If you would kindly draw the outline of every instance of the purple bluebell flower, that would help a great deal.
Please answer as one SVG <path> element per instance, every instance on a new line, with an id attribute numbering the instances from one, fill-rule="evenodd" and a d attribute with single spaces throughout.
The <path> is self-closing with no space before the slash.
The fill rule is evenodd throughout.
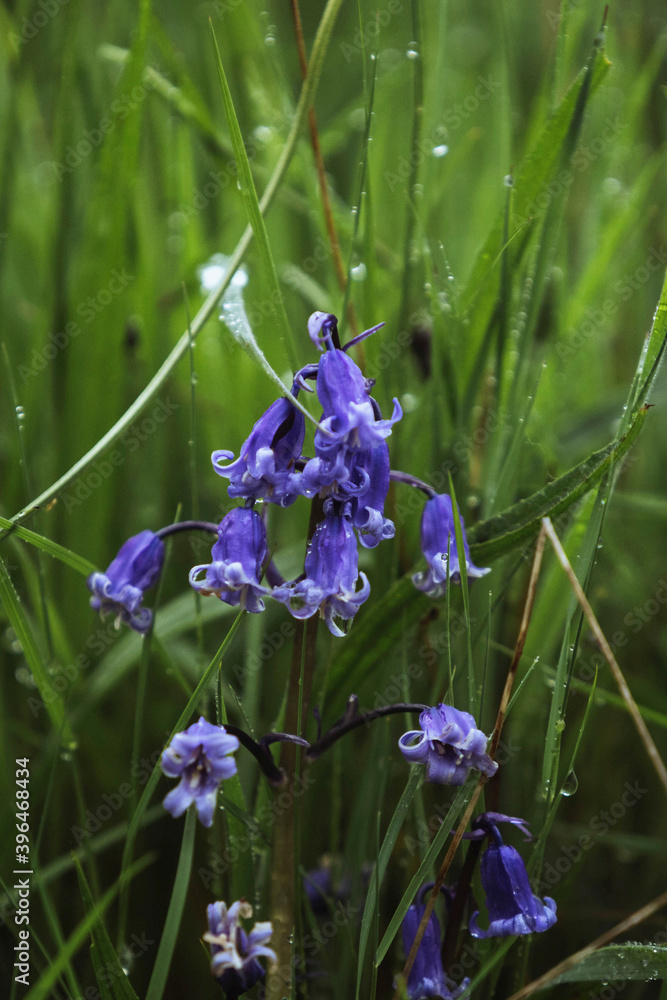
<path id="1" fill-rule="evenodd" d="M 477 728 L 473 716 L 468 713 L 440 703 L 435 707 L 424 710 L 420 716 L 421 730 L 407 732 L 399 740 L 399 748 L 409 763 L 422 763 L 426 765 L 426 781 L 450 785 L 464 785 L 469 769 L 476 768 L 488 777 L 493 776 L 499 766 L 485 753 L 488 737 Z"/>
<path id="2" fill-rule="evenodd" d="M 126 541 L 104 573 L 94 572 L 87 578 L 87 584 L 93 595 L 90 601 L 91 607 L 100 612 L 102 617 L 111 614 L 115 616 L 117 628 L 122 622 L 137 632 L 143 634 L 149 629 L 153 612 L 141 606 L 145 591 L 157 582 L 164 560 L 164 544 L 158 536 L 149 530 L 144 530 Z"/>
<path id="3" fill-rule="evenodd" d="M 351 619 L 370 594 L 370 585 L 365 575 L 358 572 L 358 554 L 354 531 L 345 517 L 330 510 L 317 528 L 309 545 L 305 561 L 305 578 L 274 588 L 272 596 L 286 605 L 295 618 L 309 618 L 318 611 L 332 633 L 338 637 L 345 634 L 335 623 L 334 618 Z M 360 576 L 362 581 L 361 589 L 355 590 Z"/>
<path id="4" fill-rule="evenodd" d="M 271 592 L 259 582 L 262 565 L 267 555 L 266 533 L 262 519 L 256 511 L 246 508 L 235 508 L 224 517 L 218 528 L 218 539 L 212 549 L 212 563 L 193 566 L 188 577 L 192 587 L 204 596 L 214 595 L 227 604 L 243 607 L 246 611 L 257 613 L 264 610 L 263 597 Z M 203 579 L 197 579 L 203 573 Z"/>
<path id="5" fill-rule="evenodd" d="M 272 926 L 270 921 L 256 923 L 250 932 L 246 933 L 240 923 L 240 919 L 251 919 L 253 912 L 252 907 L 243 899 L 232 904 L 228 909 L 222 900 L 207 906 L 209 931 L 202 936 L 211 948 L 211 972 L 225 992 L 227 1000 L 234 1000 L 253 987 L 265 973 L 258 959 L 263 956 L 273 963 L 277 962 L 276 953 L 266 945 L 272 934 Z"/>
<path id="6" fill-rule="evenodd" d="M 426 572 L 417 573 L 412 577 L 416 587 L 434 598 L 441 596 L 445 593 L 448 577 L 456 583 L 460 582 L 460 559 L 456 543 L 452 500 L 448 494 L 432 496 L 425 504 L 421 522 L 421 546 L 428 564 Z M 466 570 L 469 578 L 480 577 L 491 571 L 487 568 L 478 568 L 472 564 L 464 527 L 463 519 L 461 519 Z"/>
<path id="7" fill-rule="evenodd" d="M 504 844 L 496 826 L 492 822 L 488 826 L 490 841 L 482 860 L 480 870 L 482 885 L 486 893 L 486 903 L 491 923 L 486 931 L 477 926 L 478 910 L 472 915 L 469 927 L 471 935 L 478 938 L 511 936 L 545 932 L 556 922 L 556 902 L 548 896 L 542 900 L 532 892 L 525 865 L 517 850 L 512 846 Z"/>
<path id="8" fill-rule="evenodd" d="M 255 500 L 260 498 L 284 507 L 289 506 L 299 494 L 299 477 L 295 477 L 294 462 L 300 457 L 305 433 L 305 419 L 303 413 L 295 408 L 289 400 L 283 397 L 274 402 L 255 424 L 248 438 L 241 447 L 238 459 L 227 466 L 220 463 L 224 460 L 233 459 L 233 453 L 225 450 L 215 451 L 212 455 L 213 469 L 221 476 L 230 480 L 228 491 L 229 497 Z M 296 382 L 292 390 L 295 395 L 299 391 Z"/>
<path id="9" fill-rule="evenodd" d="M 179 817 L 193 802 L 201 823 L 208 828 L 212 825 L 218 789 L 221 782 L 235 774 L 237 770 L 236 762 L 231 755 L 239 748 L 239 740 L 225 731 L 224 727 L 211 724 L 202 717 L 183 732 L 177 733 L 162 754 L 160 765 L 163 773 L 170 777 L 181 779 L 179 785 L 166 795 L 163 805 L 175 817 Z"/>
<path id="10" fill-rule="evenodd" d="M 377 404 L 369 394 L 375 381 L 365 378 L 358 367 L 344 351 L 334 347 L 329 333 L 324 339 L 327 349 L 319 361 L 317 372 L 317 394 L 323 409 L 320 425 L 315 434 L 315 457 L 306 464 L 303 473 L 304 486 L 313 492 L 336 483 L 343 484 L 350 478 L 357 453 L 370 450 L 383 443 L 391 433 L 393 424 L 401 418 L 403 412 L 396 398 L 391 419 L 383 419 Z M 335 328 L 335 318 L 327 314 L 318 314 L 321 329 L 328 330 L 327 321 L 332 320 Z"/>
<path id="11" fill-rule="evenodd" d="M 351 523 L 357 530 L 360 542 L 364 547 L 373 548 L 381 541 L 394 537 L 395 527 L 392 521 L 384 516 L 384 506 L 389 486 L 390 476 L 389 450 L 385 441 L 371 450 L 359 454 L 356 469 L 364 474 L 365 480 L 360 492 L 352 496 L 349 505 L 349 515 Z M 346 493 L 346 485 L 339 490 L 343 497 Z"/>
<path id="12" fill-rule="evenodd" d="M 441 1000 L 454 1000 L 470 985 L 467 977 L 458 987 L 446 974 L 442 963 L 441 950 L 442 946 L 440 925 L 435 913 L 431 914 L 407 981 L 407 992 L 408 1000 L 425 1000 L 425 998 L 441 998 Z M 426 907 L 422 902 L 410 905 L 402 924 L 402 936 L 405 955 L 409 954 Z"/>

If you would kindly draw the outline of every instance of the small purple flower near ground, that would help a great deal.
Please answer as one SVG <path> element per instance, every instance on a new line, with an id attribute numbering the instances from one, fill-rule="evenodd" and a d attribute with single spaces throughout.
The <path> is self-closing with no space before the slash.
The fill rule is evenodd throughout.
<path id="1" fill-rule="evenodd" d="M 490 919 L 488 930 L 479 928 L 477 921 L 479 910 L 472 915 L 469 926 L 470 932 L 475 938 L 500 937 L 544 932 L 556 922 L 556 902 L 548 896 L 542 900 L 532 892 L 525 865 L 517 850 L 512 846 L 504 844 L 497 828 L 493 823 L 488 823 L 488 832 L 491 839 L 483 857 L 480 870 L 482 885 L 486 893 L 486 903 Z M 509 822 L 520 825 L 515 819 L 507 818 Z M 480 816 L 473 825 L 479 825 Z"/>
<path id="2" fill-rule="evenodd" d="M 204 596 L 214 595 L 229 605 L 243 607 L 246 611 L 257 613 L 265 610 L 262 597 L 270 593 L 269 589 L 260 584 L 259 579 L 263 563 L 267 555 L 266 532 L 261 518 L 255 510 L 243 508 L 235 508 L 227 514 L 219 525 L 218 540 L 212 548 L 212 563 L 195 566 L 191 570 L 189 576 L 191 586 Z M 197 579 L 203 573 L 203 579 Z"/>
<path id="3" fill-rule="evenodd" d="M 87 578 L 87 584 L 93 595 L 90 601 L 91 607 L 99 612 L 103 618 L 110 614 L 116 617 L 116 628 L 122 622 L 142 635 L 149 629 L 152 619 L 152 611 L 141 606 L 145 591 L 157 582 L 164 560 L 164 542 L 150 530 L 144 530 L 126 541 L 104 573 L 94 572 Z"/>
<path id="4" fill-rule="evenodd" d="M 434 495 L 426 502 L 421 521 L 421 546 L 428 564 L 427 570 L 412 576 L 415 586 L 430 596 L 436 598 L 444 595 L 449 577 L 456 583 L 460 582 L 460 555 L 457 550 L 452 500 L 448 494 Z M 478 568 L 472 564 L 464 527 L 463 519 L 461 519 L 461 528 L 463 536 L 464 554 L 467 576 L 473 578 L 480 577 L 491 571 L 487 568 Z"/>
<path id="5" fill-rule="evenodd" d="M 219 901 L 207 906 L 209 931 L 203 935 L 211 950 L 211 972 L 223 989 L 228 1000 L 234 1000 L 253 987 L 265 973 L 258 959 L 263 956 L 274 963 L 278 960 L 275 952 L 266 945 L 272 934 L 271 922 L 257 922 L 248 934 L 241 926 L 239 918 L 250 919 L 253 912 L 252 907 L 244 900 L 239 900 L 231 905 L 228 911 L 225 902 Z"/>
<path id="6" fill-rule="evenodd" d="M 474 767 L 490 778 L 497 771 L 498 765 L 485 753 L 488 737 L 477 728 L 473 716 L 468 713 L 440 703 L 436 707 L 424 710 L 420 716 L 421 730 L 407 732 L 399 740 L 399 748 L 409 763 L 422 763 L 426 765 L 426 781 L 451 785 L 463 785 L 470 769 Z"/>
<path id="7" fill-rule="evenodd" d="M 237 772 L 236 760 L 231 756 L 239 747 L 239 740 L 225 731 L 224 727 L 211 724 L 201 717 L 198 721 L 183 732 L 176 734 L 167 748 L 163 751 L 161 759 L 161 770 L 169 777 L 181 779 L 179 785 L 166 795 L 163 805 L 175 817 L 179 817 L 193 802 L 201 823 L 208 828 L 212 825 L 219 784 Z"/>
<path id="8" fill-rule="evenodd" d="M 442 998 L 442 1000 L 454 1000 L 469 986 L 469 980 L 465 979 L 458 987 L 445 973 L 441 956 L 442 941 L 439 921 L 433 912 L 428 922 L 407 982 L 407 992 L 408 1000 L 425 1000 L 425 998 Z M 425 905 L 421 903 L 413 903 L 408 910 L 402 924 L 402 936 L 405 955 L 409 954 L 425 910 Z"/>

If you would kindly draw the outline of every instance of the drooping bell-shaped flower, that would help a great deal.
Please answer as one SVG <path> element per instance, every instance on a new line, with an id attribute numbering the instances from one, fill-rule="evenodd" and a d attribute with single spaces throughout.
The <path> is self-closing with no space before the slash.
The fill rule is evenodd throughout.
<path id="1" fill-rule="evenodd" d="M 415 586 L 432 597 L 440 597 L 445 593 L 448 577 L 456 583 L 460 582 L 460 554 L 457 549 L 452 500 L 448 494 L 434 495 L 426 502 L 421 521 L 421 546 L 428 564 L 427 570 L 412 576 Z M 491 571 L 487 568 L 478 568 L 472 564 L 463 521 L 461 518 L 461 527 L 463 538 L 465 564 L 468 578 L 480 577 Z"/>
<path id="2" fill-rule="evenodd" d="M 93 595 L 90 601 L 91 607 L 100 612 L 101 616 L 114 615 L 117 626 L 122 622 L 141 634 L 145 633 L 151 625 L 152 611 L 141 606 L 145 591 L 157 582 L 164 560 L 164 543 L 153 531 L 145 530 L 126 541 L 104 573 L 94 572 L 87 578 L 87 584 Z"/>
<path id="3" fill-rule="evenodd" d="M 256 613 L 264 610 L 263 597 L 271 592 L 259 582 L 262 565 L 267 555 L 266 533 L 262 519 L 256 511 L 246 508 L 235 508 L 224 517 L 218 528 L 218 539 L 212 549 L 212 563 L 193 566 L 188 577 L 192 587 L 204 596 L 214 595 L 224 602 L 233 606 L 241 606 L 247 611 Z"/>
<path id="4" fill-rule="evenodd" d="M 373 548 L 381 541 L 394 537 L 395 531 L 394 523 L 384 516 L 384 506 L 389 486 L 390 476 L 389 450 L 385 441 L 369 451 L 360 453 L 355 467 L 364 474 L 365 482 L 361 490 L 351 497 L 349 504 L 349 515 L 351 523 L 357 530 L 360 543 L 367 548 Z M 348 492 L 344 484 L 339 492 L 343 497 Z"/>
<path id="5" fill-rule="evenodd" d="M 497 827 L 491 823 L 489 829 L 490 841 L 482 859 L 480 872 L 482 885 L 486 893 L 486 901 L 490 922 L 487 930 L 480 929 L 477 921 L 478 910 L 472 915 L 469 928 L 472 935 L 478 938 L 510 936 L 544 932 L 556 923 L 556 902 L 548 896 L 542 900 L 532 892 L 525 865 L 518 851 L 510 845 L 504 844 Z"/>
<path id="6" fill-rule="evenodd" d="M 227 1000 L 235 1000 L 254 986 L 264 975 L 264 969 L 257 959 L 264 957 L 274 963 L 278 960 L 275 952 L 266 945 L 273 933 L 270 921 L 256 923 L 248 934 L 240 924 L 240 919 L 251 919 L 253 912 L 252 907 L 244 900 L 239 900 L 228 908 L 222 900 L 207 906 L 209 930 L 204 936 L 204 940 L 209 944 L 211 952 L 211 972 L 224 991 Z"/>
<path id="7" fill-rule="evenodd" d="M 445 973 L 441 955 L 442 944 L 440 925 L 435 913 L 432 913 L 427 925 L 407 981 L 407 990 L 408 1000 L 423 1000 L 433 998 L 444 1000 L 454 1000 L 469 986 L 469 980 L 465 979 L 458 987 Z M 409 954 L 425 911 L 425 905 L 421 903 L 413 903 L 408 910 L 402 924 L 402 932 L 403 946 L 406 956 Z"/>
<path id="8" fill-rule="evenodd" d="M 370 594 L 370 585 L 365 575 L 358 572 L 358 553 L 354 531 L 344 515 L 329 510 L 325 515 L 325 519 L 317 527 L 309 546 L 305 561 L 305 578 L 273 589 L 272 596 L 286 605 L 295 618 L 307 618 L 319 611 L 333 635 L 340 636 L 345 635 L 335 622 L 334 618 L 351 619 Z M 360 589 L 356 589 L 359 576 L 363 582 Z"/>
<path id="9" fill-rule="evenodd" d="M 450 785 L 461 785 L 465 783 L 469 770 L 475 768 L 490 778 L 497 771 L 498 765 L 486 754 L 487 736 L 477 728 L 473 716 L 468 713 L 440 703 L 435 707 L 424 710 L 420 715 L 421 730 L 407 732 L 399 740 L 399 748 L 409 763 L 422 763 L 426 765 L 426 781 Z"/>
<path id="10" fill-rule="evenodd" d="M 179 816 L 194 802 L 199 819 L 206 828 L 212 825 L 218 789 L 221 782 L 237 772 L 236 760 L 231 755 L 239 748 L 239 741 L 236 736 L 228 734 L 222 726 L 214 725 L 201 718 L 183 732 L 176 734 L 167 748 L 163 751 L 160 764 L 162 771 L 169 777 L 181 779 L 178 786 L 168 793 L 164 800 L 164 807 L 175 817 Z"/>
<path id="11" fill-rule="evenodd" d="M 273 403 L 255 424 L 248 438 L 241 447 L 238 459 L 225 466 L 222 462 L 233 458 L 233 453 L 225 450 L 215 451 L 212 455 L 213 469 L 221 476 L 230 480 L 228 491 L 229 497 L 250 500 L 262 499 L 285 507 L 293 503 L 298 495 L 298 479 L 295 479 L 294 462 L 301 454 L 305 432 L 305 417 L 287 398 L 283 397 Z M 295 385 L 292 393 L 297 393 L 299 388 Z"/>

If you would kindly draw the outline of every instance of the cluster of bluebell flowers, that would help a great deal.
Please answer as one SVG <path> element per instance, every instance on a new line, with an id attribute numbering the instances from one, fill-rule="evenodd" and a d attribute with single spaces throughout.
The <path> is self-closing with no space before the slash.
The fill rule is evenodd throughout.
<path id="1" fill-rule="evenodd" d="M 156 584 L 164 559 L 164 538 L 187 525 L 217 534 L 210 562 L 193 567 L 189 576 L 191 586 L 203 596 L 212 596 L 253 613 L 264 611 L 267 596 L 282 603 L 293 617 L 304 619 L 319 613 L 333 635 L 344 636 L 345 622 L 349 622 L 370 594 L 370 582 L 358 567 L 358 544 L 369 549 L 394 536 L 394 523 L 383 513 L 391 479 L 420 489 L 427 497 L 421 523 L 421 544 L 428 568 L 413 577 L 416 586 L 432 597 L 441 597 L 449 580 L 459 582 L 462 559 L 471 578 L 489 572 L 472 565 L 464 532 L 462 554 L 457 550 L 452 499 L 408 474 L 391 470 L 387 440 L 403 411 L 395 398 L 391 417 L 385 418 L 371 392 L 375 380 L 366 378 L 347 352 L 354 344 L 378 330 L 381 324 L 364 332 L 340 348 L 335 315 L 316 311 L 308 321 L 309 336 L 322 354 L 318 362 L 305 365 L 295 375 L 290 393 L 296 398 L 301 391 L 316 392 L 322 411 L 313 440 L 313 455 L 303 455 L 306 429 L 304 415 L 288 397 L 277 399 L 257 421 L 236 457 L 229 450 L 216 450 L 211 457 L 215 472 L 229 481 L 228 496 L 244 504 L 231 510 L 218 525 L 192 521 L 166 527 L 157 532 L 143 531 L 126 542 L 105 573 L 93 573 L 88 579 L 92 607 L 143 634 L 151 627 L 151 612 L 142 605 L 144 592 Z M 263 507 L 256 510 L 257 503 L 288 507 L 300 497 L 321 499 L 322 517 L 308 543 L 303 572 L 293 580 L 285 581 L 269 558 Z"/>

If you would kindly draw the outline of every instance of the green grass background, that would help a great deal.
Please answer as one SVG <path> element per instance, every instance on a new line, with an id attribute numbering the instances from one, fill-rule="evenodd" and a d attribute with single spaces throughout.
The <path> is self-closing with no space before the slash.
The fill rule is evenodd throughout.
<path id="1" fill-rule="evenodd" d="M 604 12 L 594 4 L 395 2 L 342 4 L 327 51 L 314 105 L 343 260 L 357 275 L 345 292 L 361 328 L 386 322 L 363 349 L 385 415 L 397 395 L 406 413 L 391 437 L 392 465 L 431 481 L 450 470 L 468 528 L 536 491 L 614 439 L 666 272 L 665 17 L 659 2 L 614 6 L 578 131 L 538 138 L 587 61 Z M 0 432 L 0 514 L 9 519 L 62 475 L 118 420 L 163 363 L 203 301 L 197 271 L 214 253 L 232 253 L 247 223 L 208 24 L 211 19 L 260 197 L 286 141 L 302 85 L 289 5 L 245 2 L 93 5 L 45 0 L 0 6 L 0 311 L 4 346 Z M 5 606 L 1 643 L 2 878 L 12 878 L 14 757 L 30 756 L 34 863 L 54 874 L 32 892 L 34 977 L 59 950 L 85 913 L 71 857 L 75 826 L 130 777 L 141 641 L 96 621 L 82 574 L 7 535 L 0 548 L 33 643 L 32 662 Z M 186 355 L 123 437 L 24 524 L 104 570 L 126 537 L 183 516 L 217 520 L 232 506 L 210 464 L 211 450 L 237 450 L 276 389 L 215 316 L 199 334 L 189 362 Z M 626 782 L 646 790 L 554 887 L 560 922 L 509 965 L 540 973 L 664 889 L 666 813 L 662 791 L 604 665 L 575 768 L 579 789 L 561 803 L 545 851 L 549 865 L 621 797 Z M 652 409 L 604 507 L 590 493 L 566 527 L 568 550 L 658 745 L 667 750 L 664 377 L 651 388 Z M 412 598 L 384 620 L 381 611 L 391 586 L 419 563 L 419 504 L 397 488 L 389 497 L 397 538 L 362 556 L 373 592 L 344 641 L 320 635 L 314 697 L 327 724 L 339 717 L 353 689 L 364 707 L 405 697 L 433 702 L 444 695 L 448 673 L 445 603 Z M 408 776 L 394 742 L 413 723 L 396 719 L 359 732 L 311 768 L 314 786 L 303 799 L 301 863 L 308 869 L 327 851 L 350 874 L 375 857 L 377 812 L 382 837 Z M 160 750 L 232 619 L 232 611 L 209 598 L 198 613 L 186 573 L 208 553 L 180 536 L 170 548 L 150 654 L 137 749 L 143 759 Z M 306 128 L 265 222 L 298 364 L 315 360 L 305 323 L 314 308 L 343 313 Z M 521 750 L 499 772 L 499 808 L 543 826 L 543 748 L 557 738 L 547 724 L 560 648 L 567 663 L 569 587 L 548 553 L 520 676 L 540 656 L 508 723 L 507 738 Z M 280 628 L 291 621 L 278 605 L 242 624 L 223 665 L 222 690 L 231 720 L 265 733 L 278 721 L 292 652 Z M 516 551 L 492 563 L 494 573 L 471 588 L 472 650 L 482 701 L 478 722 L 490 733 L 521 614 L 527 570 Z M 199 828 L 185 917 L 163 996 L 216 996 L 201 943 L 205 904 L 239 889 L 225 875 L 210 888 L 196 875 L 226 843 L 223 815 L 210 834 Z M 128 932 L 158 941 L 175 872 L 181 825 L 157 809 L 136 851 L 152 855 L 131 889 Z M 276 372 L 288 378 L 290 353 L 272 304 L 272 288 L 255 240 L 245 256 L 247 307 L 257 342 Z M 426 786 L 410 809 L 379 898 L 380 936 L 419 862 L 418 831 L 447 791 Z M 310 983 L 311 997 L 349 996 L 355 987 L 358 926 L 353 918 L 316 957 L 325 972 Z M 579 634 L 559 765 L 549 795 L 564 781 L 583 715 L 596 649 L 585 625 Z M 92 892 L 101 895 L 117 880 L 130 800 L 103 825 L 83 862 Z M 285 575 L 299 573 L 308 518 L 306 503 L 270 512 L 269 535 Z M 60 747 L 52 715 L 35 705 L 35 662 L 52 678 L 65 677 L 61 701 L 77 747 Z M 268 920 L 269 845 L 259 837 L 246 893 Z M 85 943 L 64 972 L 59 995 L 76 997 L 95 981 Z M 467 639 L 453 634 L 454 701 L 466 708 Z M 158 945 L 153 943 L 130 967 L 132 987 L 144 997 Z M 380 969 L 376 996 L 388 996 L 403 956 L 396 945 Z M 266 793 L 253 762 L 239 760 L 247 803 Z M 310 2 L 301 11 L 309 51 L 324 5 Z M 644 941 L 665 928 L 664 910 L 632 936 Z M 625 995 L 658 996 L 658 985 L 636 984 Z M 450 613 L 461 622 L 461 594 L 455 592 Z M 2 969 L 11 982 L 11 934 Z M 511 993 L 512 970 L 499 983 L 500 996 Z M 68 680 L 67 671 L 82 653 L 87 663 Z M 10 932 L 13 911 L 5 896 L 2 912 Z M 104 917 L 115 941 L 117 910 Z M 352 899 L 364 906 L 356 873 Z M 201 706 L 213 718 L 214 692 Z M 243 662 L 262 664 L 243 678 Z"/>

